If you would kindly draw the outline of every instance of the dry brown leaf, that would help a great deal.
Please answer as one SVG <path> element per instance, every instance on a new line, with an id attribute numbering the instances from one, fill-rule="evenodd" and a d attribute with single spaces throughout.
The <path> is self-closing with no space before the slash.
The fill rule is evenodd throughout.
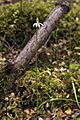
<path id="1" fill-rule="evenodd" d="M 32 109 L 25 109 L 24 112 L 26 113 L 26 117 L 29 118 L 31 118 L 33 116 L 31 115 L 35 113 L 36 112 Z"/>
<path id="2" fill-rule="evenodd" d="M 68 108 L 65 112 L 66 114 L 71 115 L 72 113 L 72 112 L 71 108 Z"/>

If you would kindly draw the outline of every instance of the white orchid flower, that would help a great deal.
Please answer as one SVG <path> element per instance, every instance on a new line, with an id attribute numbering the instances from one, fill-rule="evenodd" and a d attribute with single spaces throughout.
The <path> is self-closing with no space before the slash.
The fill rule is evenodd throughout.
<path id="1" fill-rule="evenodd" d="M 33 24 L 33 27 L 40 28 L 40 26 L 44 25 L 38 21 L 40 20 L 37 18 L 36 19 L 36 23 Z"/>

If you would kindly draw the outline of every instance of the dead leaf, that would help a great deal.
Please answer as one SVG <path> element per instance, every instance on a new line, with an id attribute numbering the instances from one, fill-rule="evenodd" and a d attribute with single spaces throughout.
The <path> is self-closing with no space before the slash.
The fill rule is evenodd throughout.
<path id="1" fill-rule="evenodd" d="M 33 116 L 31 115 L 35 113 L 36 112 L 32 109 L 25 109 L 24 112 L 26 113 L 26 117 L 29 118 L 31 118 Z"/>
<path id="2" fill-rule="evenodd" d="M 71 108 L 68 108 L 65 112 L 66 114 L 71 115 L 72 113 L 72 112 Z"/>

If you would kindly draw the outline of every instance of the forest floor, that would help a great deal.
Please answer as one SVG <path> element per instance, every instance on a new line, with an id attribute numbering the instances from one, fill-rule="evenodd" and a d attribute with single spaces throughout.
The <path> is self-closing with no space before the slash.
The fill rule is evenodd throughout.
<path id="1" fill-rule="evenodd" d="M 35 58 L 31 61 L 30 65 L 31 67 L 27 70 L 25 72 L 20 78 L 16 80 L 16 88 L 12 91 L 10 91 L 7 95 L 5 92 L 5 96 L 4 101 L 1 107 L 0 116 L 1 120 L 6 120 L 4 119 L 13 120 L 61 120 L 80 120 L 80 101 L 79 103 L 80 97 L 80 70 L 79 57 L 78 52 L 79 54 L 79 48 L 75 46 L 75 50 L 71 51 L 71 47 L 69 50 L 69 43 L 68 41 L 64 39 L 62 39 L 58 40 L 58 43 L 53 44 L 52 42 L 49 47 L 42 47 L 38 52 L 38 63 L 37 72 L 36 74 Z M 2 63 L 5 63 L 1 65 L 5 66 L 5 64 L 6 64 L 5 60 L 6 59 L 1 57 Z M 75 56 L 76 54 L 77 56 L 77 57 Z M 36 78 L 37 75 L 37 80 Z"/>

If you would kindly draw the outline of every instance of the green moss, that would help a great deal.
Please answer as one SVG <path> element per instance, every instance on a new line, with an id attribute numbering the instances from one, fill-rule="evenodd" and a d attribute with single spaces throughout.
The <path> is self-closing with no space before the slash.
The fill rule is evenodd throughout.
<path id="1" fill-rule="evenodd" d="M 16 3 L 15 5 L 4 6 L 0 7 L 0 36 L 4 37 L 5 35 L 5 38 L 10 45 L 15 45 L 14 48 L 15 46 L 16 48 L 16 44 L 23 46 L 27 43 L 30 38 L 31 38 L 35 31 L 33 27 L 33 23 L 34 24 L 37 17 L 40 19 L 40 23 L 41 21 L 42 23 L 50 11 L 52 5 L 48 4 L 46 4 L 43 2 L 23 2 L 23 5 L 22 12 L 21 14 L 20 3 Z"/>

